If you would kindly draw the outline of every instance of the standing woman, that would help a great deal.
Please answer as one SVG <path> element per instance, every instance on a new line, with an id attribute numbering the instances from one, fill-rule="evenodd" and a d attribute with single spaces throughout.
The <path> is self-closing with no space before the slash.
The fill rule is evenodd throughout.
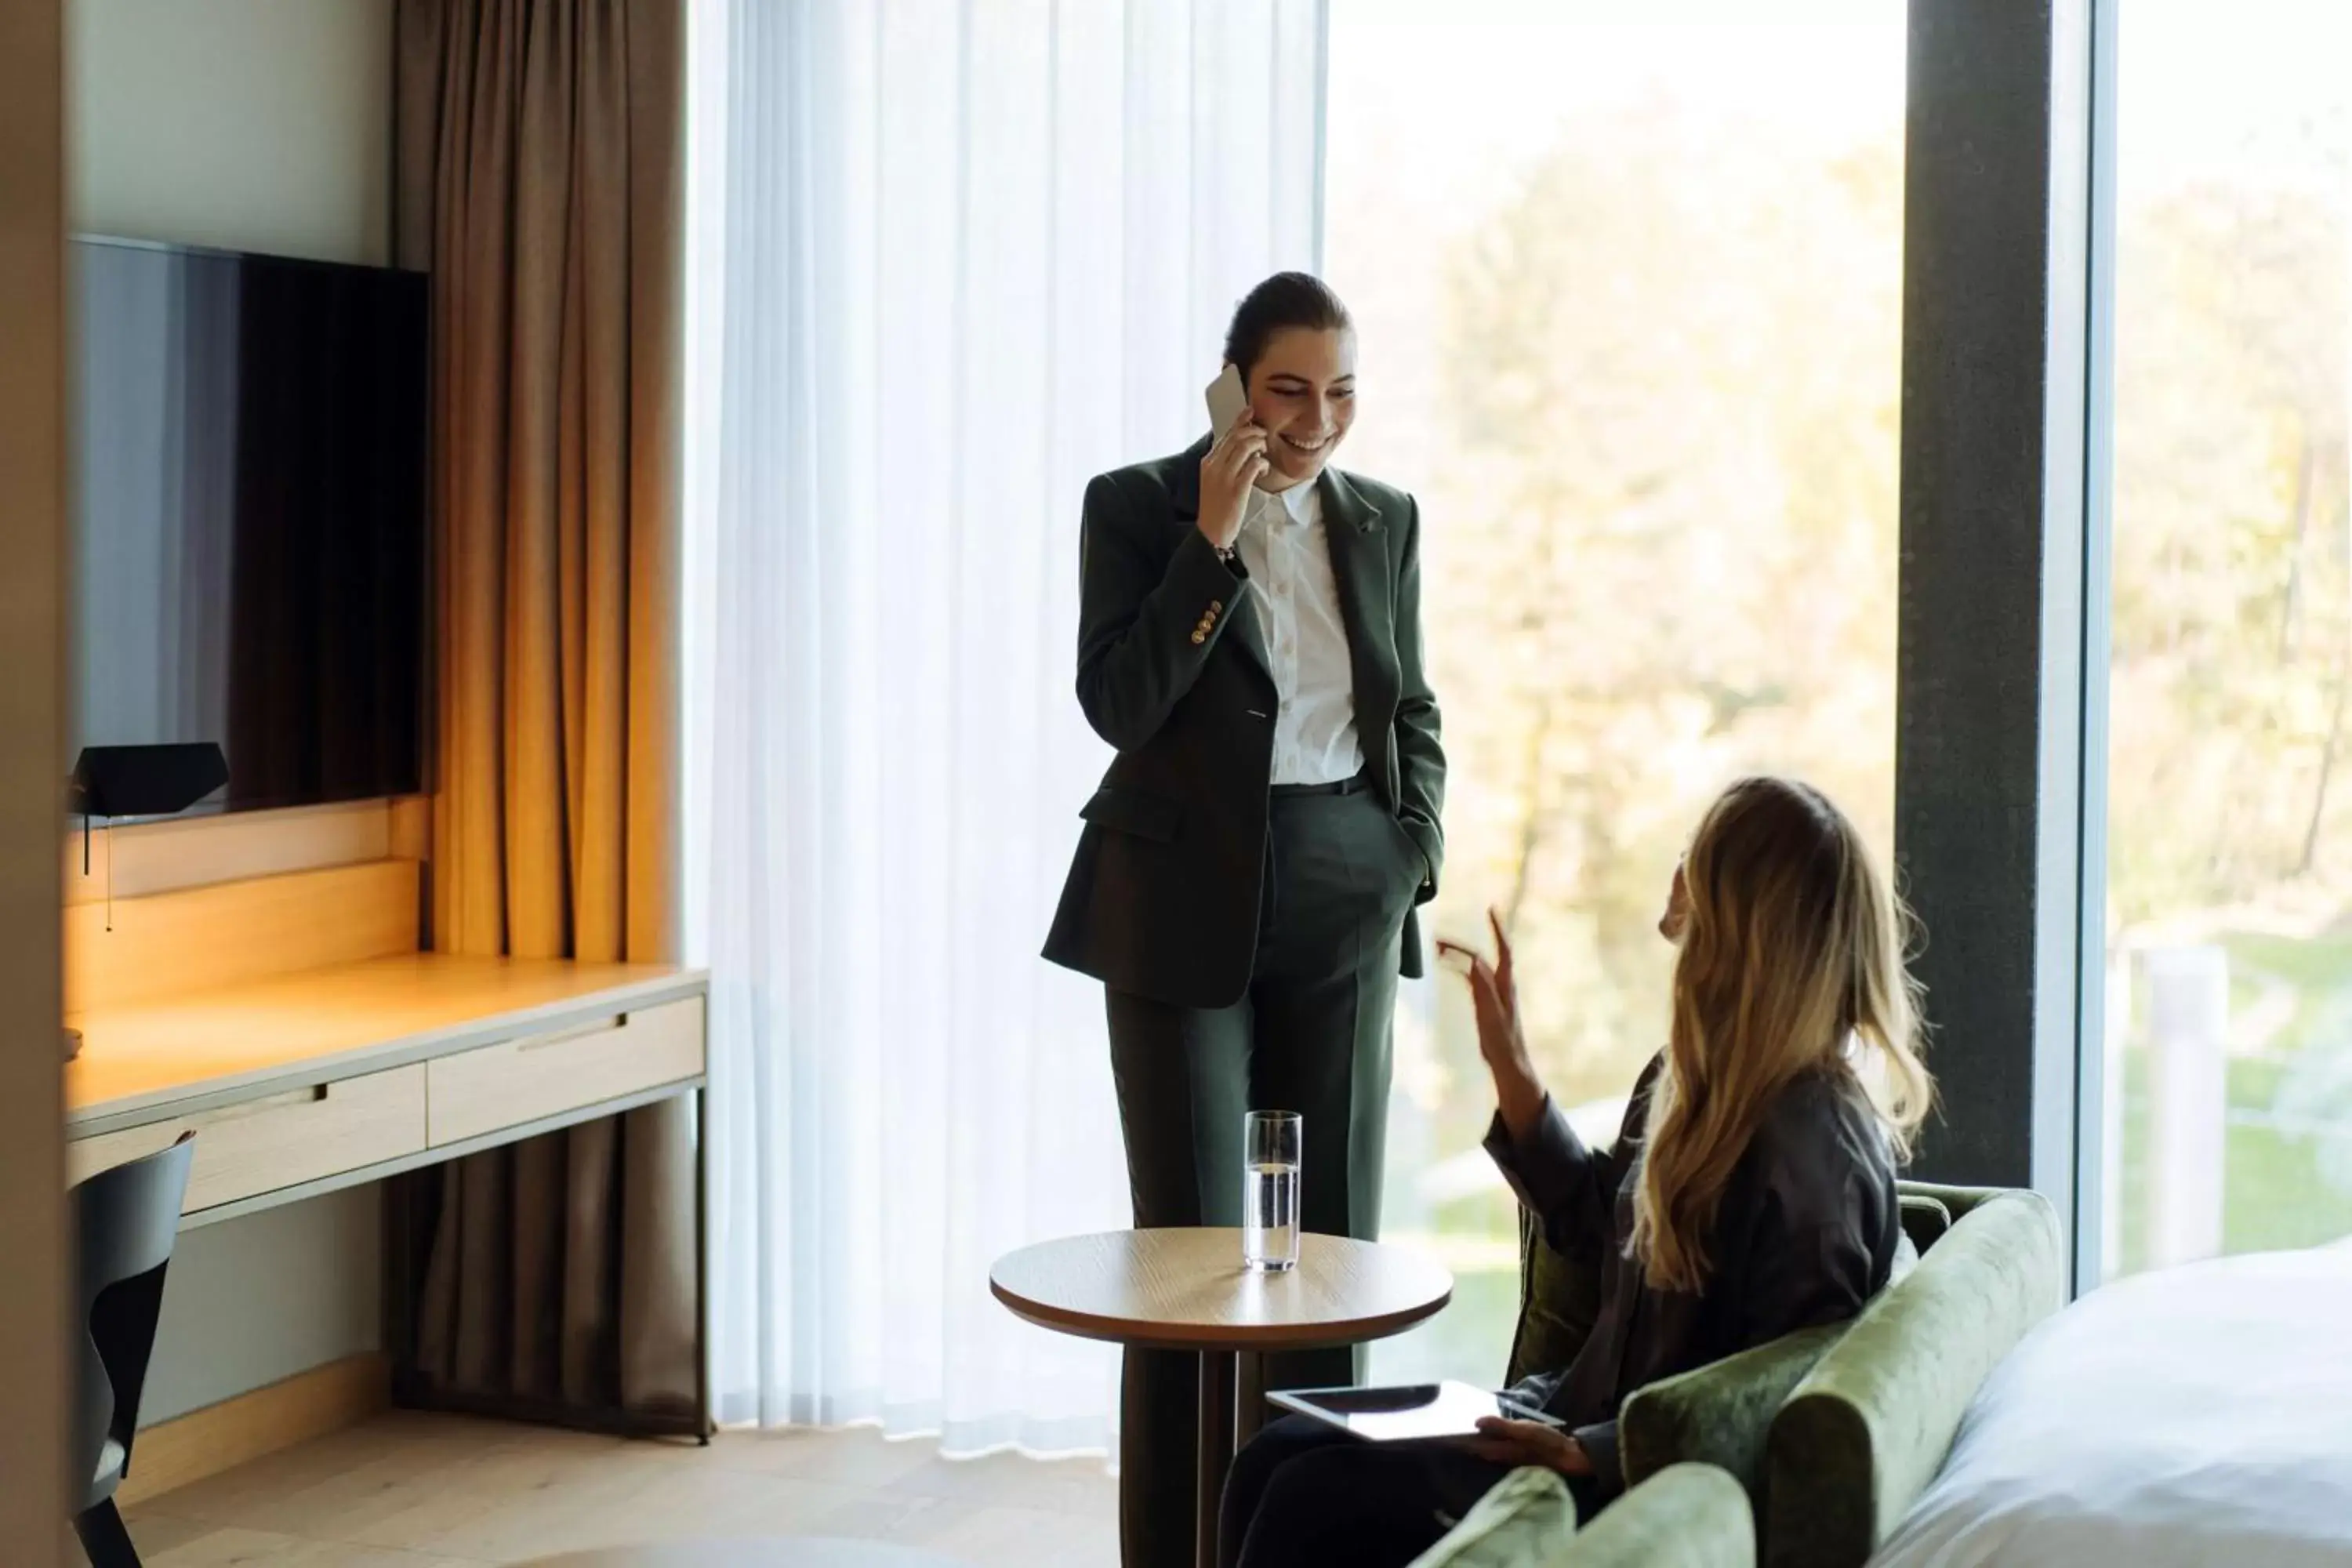
<path id="1" fill-rule="evenodd" d="M 1137 1226 L 1238 1226 L 1244 1115 L 1254 1108 L 1303 1115 L 1303 1228 L 1369 1239 L 1377 1235 L 1396 979 L 1423 972 L 1414 906 L 1434 896 L 1443 855 L 1440 716 L 1422 665 L 1417 505 L 1401 490 L 1328 467 L 1355 417 L 1355 338 L 1345 307 L 1318 279 L 1284 272 L 1255 288 L 1235 310 L 1224 351 L 1245 387 L 1248 407 L 1220 437 L 1091 480 L 1084 505 L 1076 693 L 1090 724 L 1118 752 L 1092 799 L 1045 956 L 1103 981 Z M 1192 1561 L 1196 1361 L 1180 1353 L 1130 1351 L 1124 1372 L 1121 1463 L 1123 1558 L 1129 1568 Z M 1354 1356 L 1344 1350 L 1269 1358 L 1270 1387 L 1352 1383 Z"/>

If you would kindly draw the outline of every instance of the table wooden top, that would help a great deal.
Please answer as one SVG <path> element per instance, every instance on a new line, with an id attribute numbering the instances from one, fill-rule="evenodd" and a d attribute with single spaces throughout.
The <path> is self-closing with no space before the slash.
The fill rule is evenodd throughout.
<path id="1" fill-rule="evenodd" d="M 591 1010 L 624 1011 L 701 990 L 703 972 L 667 965 L 605 963 L 412 953 L 303 972 L 163 1000 L 69 1015 L 64 1022 L 82 1031 L 81 1053 L 64 1068 L 68 1121 L 79 1131 L 98 1121 L 128 1123 L 152 1110 L 220 1097 L 265 1093 L 400 1065 L 536 1027 L 551 1027 Z"/>
<path id="2" fill-rule="evenodd" d="M 1443 1266 L 1409 1248 L 1309 1233 L 1302 1236 L 1300 1263 L 1284 1274 L 1261 1274 L 1244 1268 L 1240 1229 L 1206 1227 L 1133 1230 L 1065 1238 L 1027 1247 L 1001 1258 L 991 1271 L 992 1290 L 1017 1316 L 1056 1331 L 1129 1345 L 1178 1350 L 1269 1352 L 1354 1344 L 1393 1335 L 1432 1316 L 1450 1301 L 1454 1280 Z"/>

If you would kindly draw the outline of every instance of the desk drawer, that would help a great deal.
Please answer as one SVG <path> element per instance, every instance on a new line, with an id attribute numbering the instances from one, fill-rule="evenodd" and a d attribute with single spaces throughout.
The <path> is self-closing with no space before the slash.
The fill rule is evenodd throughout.
<path id="1" fill-rule="evenodd" d="M 69 1179 L 75 1181 L 167 1147 L 191 1128 L 198 1133 L 184 1213 L 198 1211 L 417 1152 L 425 1147 L 426 1077 L 423 1063 L 262 1098 L 217 1110 L 71 1142 L 68 1148 Z"/>
<path id="2" fill-rule="evenodd" d="M 433 1146 L 459 1142 L 628 1094 L 698 1076 L 704 1069 L 704 1008 L 701 997 L 692 997 L 601 1020 L 593 1025 L 516 1039 L 428 1061 L 428 1129 Z"/>

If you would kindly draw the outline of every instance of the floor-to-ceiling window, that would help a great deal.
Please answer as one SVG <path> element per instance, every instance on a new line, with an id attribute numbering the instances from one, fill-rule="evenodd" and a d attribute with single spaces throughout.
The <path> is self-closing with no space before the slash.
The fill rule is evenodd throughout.
<path id="1" fill-rule="evenodd" d="M 1448 868 L 1434 931 L 1479 937 L 1486 908 L 1500 908 L 1520 942 L 1522 1005 L 1542 1070 L 1570 1119 L 1600 1137 L 1612 1133 L 1633 1075 L 1664 1039 L 1670 952 L 1653 930 L 1677 851 L 1712 793 L 1742 771 L 1794 770 L 1831 790 L 1885 854 L 1891 838 L 1905 17 L 1903 0 L 1824 0 L 1758 8 L 1697 0 L 1549 0 L 1543 4 L 1345 0 L 1330 15 L 1324 268 L 1360 323 L 1362 414 L 1343 463 L 1413 489 L 1423 513 L 1424 616 L 1449 752 Z M 1517 1303 L 1516 1205 L 1478 1146 L 1493 1104 L 1456 982 L 1410 986 L 1401 1016 L 1385 1233 L 1432 1244 L 1458 1274 L 1456 1305 L 1426 1329 L 1378 1352 L 1378 1373 L 1498 1377 Z"/>
<path id="2" fill-rule="evenodd" d="M 2347 453 L 2347 310 L 2352 310 L 2352 8 L 2282 0 L 2132 0 L 2114 9 L 2116 32 L 2112 651 L 2108 698 L 2105 1115 L 2102 1266 L 2106 1276 L 2228 1252 L 2318 1243 L 2352 1234 L 2352 453 Z"/>

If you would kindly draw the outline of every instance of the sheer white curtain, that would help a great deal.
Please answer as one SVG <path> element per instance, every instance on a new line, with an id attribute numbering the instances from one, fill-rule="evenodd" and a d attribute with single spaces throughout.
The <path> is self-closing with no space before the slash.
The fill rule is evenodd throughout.
<path id="1" fill-rule="evenodd" d="M 1129 1204 L 1097 989 L 1037 957 L 1086 798 L 1106 760 L 1073 697 L 1079 496 L 1092 472 L 1182 447 L 1206 425 L 1201 400 L 1233 301 L 1269 270 L 1312 265 L 1318 225 L 1322 16 L 1319 0 L 736 0 L 697 17 L 688 621 L 698 637 L 688 754 L 698 949 L 712 967 L 712 1271 L 717 1388 L 722 1417 L 942 1431 L 950 1448 L 1097 1447 L 1108 1441 L 1117 1369 L 1109 1351 L 1021 1326 L 987 1292 L 991 1259 L 1030 1240 L 1126 1224 Z"/>

